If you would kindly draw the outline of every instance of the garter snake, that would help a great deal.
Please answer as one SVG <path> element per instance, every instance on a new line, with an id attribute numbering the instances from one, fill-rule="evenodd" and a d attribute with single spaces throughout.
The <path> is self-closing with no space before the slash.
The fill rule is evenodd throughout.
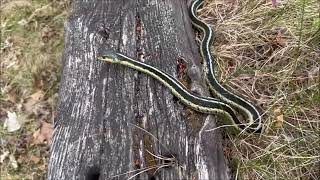
<path id="1" fill-rule="evenodd" d="M 200 52 L 204 61 L 204 71 L 206 81 L 212 93 L 220 99 L 197 96 L 189 91 L 176 79 L 172 76 L 156 68 L 142 62 L 138 61 L 123 54 L 112 51 L 108 51 L 103 55 L 97 58 L 98 60 L 105 61 L 110 63 L 119 64 L 136 70 L 144 73 L 156 79 L 169 89 L 182 103 L 196 111 L 209 114 L 218 112 L 223 114 L 227 117 L 225 120 L 227 125 L 230 125 L 235 128 L 238 132 L 257 133 L 261 132 L 262 128 L 261 117 L 257 109 L 252 104 L 240 97 L 230 92 L 219 83 L 215 76 L 213 60 L 211 56 L 210 47 L 212 43 L 212 31 L 210 27 L 196 16 L 196 11 L 202 4 L 204 0 L 194 0 L 189 10 L 192 23 L 196 28 L 203 31 L 203 37 L 200 46 Z M 248 123 L 246 124 L 241 123 L 237 117 L 237 113 L 243 115 Z"/>

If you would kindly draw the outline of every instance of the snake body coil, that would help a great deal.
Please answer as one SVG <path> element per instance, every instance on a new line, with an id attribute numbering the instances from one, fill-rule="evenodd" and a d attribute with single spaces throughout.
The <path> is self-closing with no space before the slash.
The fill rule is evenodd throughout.
<path id="1" fill-rule="evenodd" d="M 262 126 L 260 113 L 258 111 L 251 103 L 236 95 L 230 92 L 219 83 L 215 76 L 213 60 L 210 52 L 210 48 L 212 44 L 213 38 L 213 33 L 211 28 L 197 17 L 196 14 L 197 9 L 203 4 L 203 0 L 195 0 L 192 4 L 190 8 L 190 16 L 192 20 L 192 24 L 197 28 L 203 31 L 204 36 L 201 42 L 200 49 L 201 54 L 204 60 L 205 60 L 204 67 L 207 83 L 210 89 L 218 98 L 236 108 L 237 110 L 242 112 L 241 114 L 245 115 L 246 118 L 250 120 L 251 123 L 250 128 L 256 129 L 257 131 L 261 131 Z"/>
<path id="2" fill-rule="evenodd" d="M 206 80 L 211 90 L 220 100 L 213 98 L 205 97 L 201 97 L 193 94 L 189 91 L 176 79 L 170 75 L 149 65 L 126 56 L 122 54 L 111 51 L 106 52 L 103 56 L 97 58 L 100 60 L 126 66 L 144 73 L 156 79 L 169 89 L 180 101 L 189 107 L 199 112 L 212 114 L 217 112 L 226 115 L 226 124 L 231 126 L 239 132 L 256 133 L 261 132 L 262 127 L 260 115 L 256 108 L 247 101 L 240 97 L 230 92 L 221 85 L 217 80 L 215 76 L 213 62 L 211 57 L 210 48 L 212 41 L 212 30 L 207 24 L 197 18 L 196 13 L 197 9 L 203 4 L 203 0 L 195 0 L 190 7 L 190 17 L 194 26 L 203 31 L 203 38 L 201 42 L 200 49 L 201 54 L 205 62 L 204 64 L 204 68 Z M 236 116 L 236 112 L 242 114 L 248 122 L 248 125 L 242 124 Z"/>

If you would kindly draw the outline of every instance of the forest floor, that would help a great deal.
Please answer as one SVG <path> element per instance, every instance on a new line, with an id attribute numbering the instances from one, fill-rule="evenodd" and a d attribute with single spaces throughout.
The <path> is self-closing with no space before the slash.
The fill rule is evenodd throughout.
<path id="1" fill-rule="evenodd" d="M 230 158 L 237 179 L 317 179 L 320 175 L 320 39 L 320 2 L 316 0 L 243 0 L 239 1 L 225 0 L 219 1 L 211 0 L 199 12 L 199 16 L 209 24 L 211 24 L 215 34 L 214 44 L 212 50 L 218 65 L 218 77 L 224 85 L 229 86 L 233 91 L 254 102 L 263 112 L 264 131 L 260 136 L 236 137 L 230 137 L 230 142 L 225 148 L 226 155 Z M 64 32 L 63 25 L 69 12 L 70 4 L 69 0 L 0 0 L 0 28 L 1 32 L 0 45 L 1 68 L 0 95 L 0 180 L 23 179 L 41 179 L 45 177 L 53 127 L 52 123 L 56 112 L 64 42 Z"/>

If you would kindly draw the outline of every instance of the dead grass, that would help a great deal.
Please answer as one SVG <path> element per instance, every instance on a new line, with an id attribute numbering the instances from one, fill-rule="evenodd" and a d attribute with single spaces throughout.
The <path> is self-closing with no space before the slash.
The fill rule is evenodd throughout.
<path id="1" fill-rule="evenodd" d="M 63 24 L 66 13 L 67 1 L 37 0 L 1 0 L 1 24 L 0 28 L 1 32 L 0 46 L 1 66 L 0 119 L 0 161 L 0 179 L 39 179 L 43 178 L 46 171 L 48 152 L 48 147 L 47 142 L 35 138 L 39 131 L 40 126 L 44 126 L 46 122 L 51 123 L 55 112 L 60 72 L 60 64 L 63 47 Z M 22 126 L 19 130 L 10 133 L 4 128 L 3 124 L 7 116 L 8 111 L 16 114 L 18 120 Z"/>
<path id="2" fill-rule="evenodd" d="M 319 75 L 320 61 L 320 6 L 318 0 L 297 0 L 281 1 L 276 7 L 272 6 L 271 1 L 252 0 L 248 1 L 226 1 L 210 1 L 200 12 L 201 16 L 206 22 L 211 24 L 215 34 L 215 42 L 213 49 L 216 59 L 220 78 L 227 85 L 231 86 L 234 91 L 258 104 L 264 114 L 264 133 L 260 136 L 252 136 L 244 139 L 231 137 L 232 141 L 233 157 L 236 161 L 236 176 L 240 179 L 316 179 L 320 177 L 320 94 Z"/>
<path id="3" fill-rule="evenodd" d="M 235 176 L 239 179 L 317 179 L 320 175 L 319 169 L 320 135 L 320 91 L 319 79 L 320 47 L 320 27 L 319 0 L 297 0 L 281 1 L 277 7 L 272 6 L 271 1 L 253 0 L 242 1 L 236 0 L 212 0 L 199 12 L 204 20 L 212 25 L 215 33 L 215 39 L 213 49 L 217 62 L 220 79 L 238 93 L 258 104 L 264 113 L 265 132 L 260 136 L 252 136 L 245 138 L 230 137 L 232 164 L 235 164 Z M 43 122 L 51 123 L 54 116 L 59 78 L 60 61 L 63 49 L 63 23 L 66 15 L 67 1 L 35 0 L 1 0 L 1 54 L 0 133 L 0 156 L 6 157 L 0 165 L 1 179 L 40 179 L 45 175 L 48 153 L 48 146 L 44 143 L 36 143 L 33 137 Z M 20 130 L 9 134 L 3 127 L 3 122 L 7 115 L 7 111 L 16 112 L 23 125 Z"/>

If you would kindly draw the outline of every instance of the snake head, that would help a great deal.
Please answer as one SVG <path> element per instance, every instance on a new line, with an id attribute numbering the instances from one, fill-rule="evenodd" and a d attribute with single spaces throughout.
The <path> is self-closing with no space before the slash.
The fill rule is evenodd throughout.
<path id="1" fill-rule="evenodd" d="M 98 60 L 105 61 L 111 63 L 115 63 L 120 62 L 119 55 L 118 57 L 117 53 L 111 50 L 108 50 L 104 52 L 104 54 L 98 57 Z"/>

